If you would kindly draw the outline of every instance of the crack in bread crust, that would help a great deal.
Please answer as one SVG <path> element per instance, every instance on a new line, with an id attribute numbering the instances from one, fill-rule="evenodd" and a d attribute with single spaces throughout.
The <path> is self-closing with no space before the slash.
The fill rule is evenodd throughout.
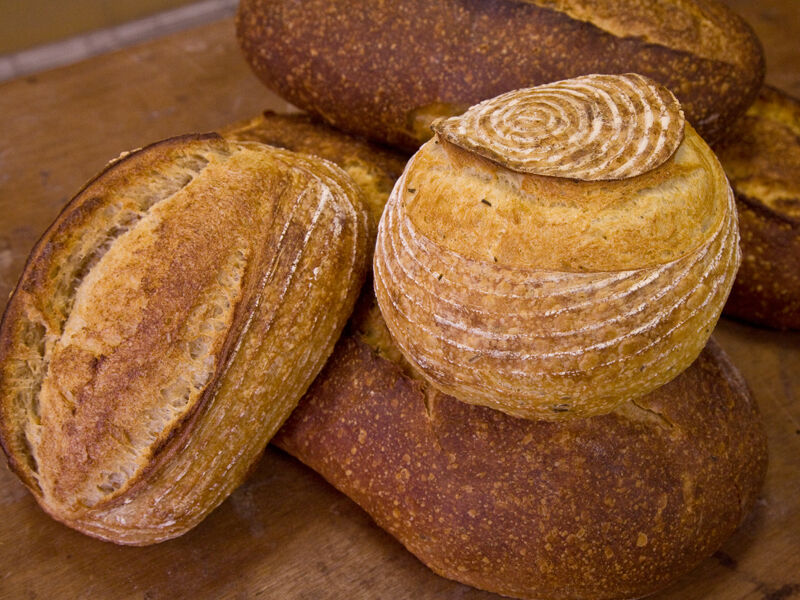
<path id="1" fill-rule="evenodd" d="M 748 64 L 737 50 L 742 36 L 739 25 L 728 10 L 719 3 L 702 0 L 638 0 L 626 2 L 624 10 L 620 10 L 620 0 L 519 0 L 526 3 L 564 13 L 577 20 L 586 22 L 616 37 L 640 38 L 645 42 L 695 54 L 709 60 L 732 64 L 743 70 Z"/>
<path id="2" fill-rule="evenodd" d="M 725 310 L 728 315 L 777 329 L 800 329 L 800 101 L 774 88 L 765 85 L 756 101 L 732 128 L 729 137 L 714 147 L 735 191 L 742 238 L 743 261 Z"/>

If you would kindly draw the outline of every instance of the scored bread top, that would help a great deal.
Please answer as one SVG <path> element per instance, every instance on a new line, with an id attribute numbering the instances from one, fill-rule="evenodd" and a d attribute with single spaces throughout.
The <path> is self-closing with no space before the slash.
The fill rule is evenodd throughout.
<path id="1" fill-rule="evenodd" d="M 620 181 L 582 181 L 520 172 L 499 160 L 491 160 L 442 139 L 430 140 L 415 154 L 395 187 L 381 221 L 374 262 L 377 297 L 386 322 L 406 358 L 437 388 L 458 398 L 529 418 L 560 419 L 608 412 L 621 402 L 645 394 L 672 379 L 693 361 L 706 342 L 727 298 L 739 260 L 738 233 L 732 193 L 717 158 L 688 124 L 681 144 L 662 165 Z M 577 135 L 544 121 L 540 137 Z M 653 131 L 631 129 L 633 147 Z M 477 124 L 494 118 L 490 111 Z M 523 110 L 515 118 L 529 118 Z"/>
<path id="2" fill-rule="evenodd" d="M 232 143 L 212 134 L 171 139 L 133 153 L 112 164 L 71 201 L 34 250 L 7 311 L 0 336 L 0 433 L 12 466 L 53 516 L 90 534 L 125 543 L 148 543 L 177 535 L 198 522 L 236 486 L 326 359 L 350 310 L 364 276 L 368 222 L 357 188 L 347 175 L 330 163 L 251 142 Z"/>
<path id="3" fill-rule="evenodd" d="M 517 172 L 583 180 L 617 180 L 643 174 L 664 163 L 677 149 L 683 138 L 684 116 L 679 103 L 669 90 L 638 74 L 620 75 L 591 75 L 526 89 L 514 90 L 471 107 L 464 115 L 434 122 L 432 128 L 442 138 L 473 153 L 492 160 Z"/>

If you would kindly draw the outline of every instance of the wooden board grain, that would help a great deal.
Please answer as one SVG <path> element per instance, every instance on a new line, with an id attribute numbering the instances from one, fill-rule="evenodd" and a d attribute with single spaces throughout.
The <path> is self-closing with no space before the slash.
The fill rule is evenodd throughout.
<path id="1" fill-rule="evenodd" d="M 148 548 L 117 547 L 85 537 L 49 519 L 5 466 L 0 467 L 0 598 L 304 598 L 481 599 L 499 598 L 437 577 L 370 521 L 364 512 L 306 468 L 276 450 L 269 449 L 252 478 L 202 524 L 181 538 Z M 0 309 L 15 281 L 31 246 L 74 191 L 119 152 L 171 135 L 210 130 L 269 108 L 283 110 L 287 105 L 261 87 L 241 59 L 233 37 L 232 21 L 225 21 L 65 68 L 0 86 Z M 770 465 L 764 492 L 753 514 L 717 554 L 665 592 L 657 599 L 787 600 L 800 597 L 800 334 L 778 334 L 723 320 L 716 334 L 752 386 L 763 414 L 770 445 Z M 771 70 L 767 80 L 800 96 L 800 7 L 796 0 L 730 0 L 730 4 L 747 16 L 764 41 Z"/>

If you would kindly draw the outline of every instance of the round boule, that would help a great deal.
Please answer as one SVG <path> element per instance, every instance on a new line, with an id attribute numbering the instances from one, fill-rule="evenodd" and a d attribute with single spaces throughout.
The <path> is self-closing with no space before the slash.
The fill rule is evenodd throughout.
<path id="1" fill-rule="evenodd" d="M 732 191 L 716 156 L 687 123 L 671 93 L 640 75 L 595 75 L 513 92 L 477 105 L 463 115 L 434 124 L 438 135 L 418 151 L 395 186 L 379 227 L 374 263 L 376 296 L 389 328 L 407 359 L 437 388 L 460 399 L 528 418 L 559 419 L 599 414 L 664 385 L 692 363 L 706 343 L 725 303 L 739 262 L 738 231 Z"/>

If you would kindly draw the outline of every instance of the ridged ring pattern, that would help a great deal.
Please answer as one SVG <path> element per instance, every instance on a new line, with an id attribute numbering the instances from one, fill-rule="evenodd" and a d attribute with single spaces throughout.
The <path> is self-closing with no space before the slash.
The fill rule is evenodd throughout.
<path id="1" fill-rule="evenodd" d="M 616 180 L 635 176 L 654 169 L 672 156 L 682 141 L 685 121 L 680 104 L 669 90 L 638 74 L 619 75 L 590 75 L 524 90 L 516 90 L 485 101 L 471 108 L 464 115 L 434 122 L 433 130 L 448 141 L 518 172 L 585 180 Z"/>
<path id="2" fill-rule="evenodd" d="M 443 163 L 440 139 L 426 143 L 409 163 L 391 195 L 380 224 L 374 262 L 376 296 L 389 329 L 405 357 L 433 386 L 466 402 L 488 406 L 519 417 L 554 420 L 605 413 L 670 381 L 692 363 L 708 340 L 729 292 L 739 263 L 738 228 L 732 191 L 716 158 L 699 136 L 687 125 L 685 146 L 656 171 L 621 182 L 581 183 L 602 188 L 608 206 L 587 206 L 581 197 L 566 197 L 576 185 L 562 178 L 552 178 L 555 196 L 543 200 L 524 194 L 526 177 L 542 179 L 540 175 L 519 175 L 498 164 L 491 173 L 461 156 L 447 168 L 459 170 L 458 185 L 442 185 L 448 176 Z M 475 186 L 470 182 L 488 177 L 500 191 L 491 203 L 481 199 L 486 210 L 500 211 L 541 200 L 543 207 L 551 206 L 553 200 L 575 203 L 589 215 L 585 222 L 614 220 L 643 232 L 661 222 L 652 215 L 678 202 L 678 212 L 698 215 L 687 244 L 664 260 L 645 260 L 621 263 L 614 268 L 561 269 L 556 263 L 526 264 L 483 257 L 458 238 L 458 226 L 440 230 L 436 207 L 455 205 L 454 214 L 469 213 Z M 658 193 L 638 205 L 641 212 L 631 216 L 632 207 L 627 192 L 637 187 Z M 554 248 L 569 253 L 569 243 L 555 242 Z M 490 232 L 464 239 L 491 240 Z M 675 235 L 686 241 L 686 230 L 678 226 Z M 672 236 L 652 243 L 671 245 Z M 599 146 L 597 164 L 607 160 Z M 519 235 L 520 246 L 534 239 Z M 492 120 L 494 115 L 484 110 L 483 119 Z M 603 252 L 615 252 L 613 242 Z M 509 114 L 501 103 L 496 110 Z"/>

